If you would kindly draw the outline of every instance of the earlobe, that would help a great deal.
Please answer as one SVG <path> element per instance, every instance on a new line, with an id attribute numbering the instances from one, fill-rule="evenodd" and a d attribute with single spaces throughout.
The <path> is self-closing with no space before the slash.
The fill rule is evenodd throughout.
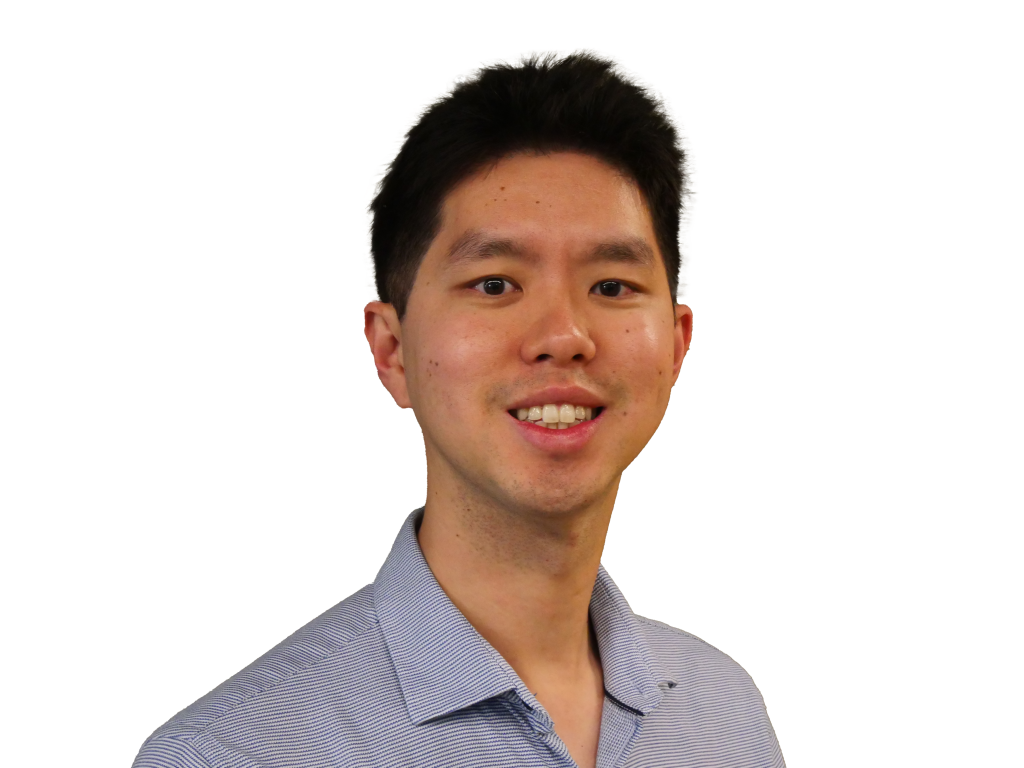
<path id="1" fill-rule="evenodd" d="M 692 312 L 688 306 L 683 304 L 677 304 L 675 308 L 674 343 L 674 354 L 673 385 L 678 378 L 683 360 L 689 348 L 692 335 L 692 323 L 693 317 Z"/>
<path id="2" fill-rule="evenodd" d="M 367 304 L 364 310 L 364 334 L 370 347 L 379 379 L 401 408 L 411 408 L 405 374 L 404 358 L 401 340 L 401 325 L 394 307 L 390 304 L 378 301 L 374 301 Z"/>

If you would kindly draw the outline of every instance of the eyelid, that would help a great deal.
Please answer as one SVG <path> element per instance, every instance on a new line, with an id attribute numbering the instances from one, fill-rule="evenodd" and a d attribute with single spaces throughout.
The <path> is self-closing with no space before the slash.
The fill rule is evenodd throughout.
<path id="1" fill-rule="evenodd" d="M 638 294 L 642 292 L 638 287 L 624 280 L 611 278 L 613 279 L 605 279 L 597 281 L 590 289 L 591 293 L 595 292 L 603 283 L 617 283 L 632 294 Z M 616 297 L 602 297 L 605 298 L 622 298 L 622 296 Z"/>
<path id="2" fill-rule="evenodd" d="M 521 287 L 512 279 L 501 275 L 488 275 L 481 278 L 473 280 L 465 285 L 466 288 L 478 290 L 483 293 L 481 286 L 484 283 L 491 280 L 501 280 L 508 284 L 512 289 L 512 291 L 522 291 Z M 501 295 L 507 295 L 504 291 Z"/>

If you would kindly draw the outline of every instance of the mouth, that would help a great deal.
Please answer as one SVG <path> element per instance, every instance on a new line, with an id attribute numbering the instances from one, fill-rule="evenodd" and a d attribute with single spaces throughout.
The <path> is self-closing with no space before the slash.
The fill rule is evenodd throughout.
<path id="1" fill-rule="evenodd" d="M 507 413 L 518 420 L 527 422 L 541 428 L 562 430 L 574 427 L 597 418 L 604 409 L 603 406 L 592 407 L 567 403 L 545 403 L 547 404 L 511 409 Z"/>

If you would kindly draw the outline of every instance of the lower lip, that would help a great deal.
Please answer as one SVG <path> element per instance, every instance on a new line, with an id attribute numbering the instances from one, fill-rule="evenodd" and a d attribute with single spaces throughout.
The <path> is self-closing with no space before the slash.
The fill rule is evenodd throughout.
<path id="1" fill-rule="evenodd" d="M 564 429 L 553 429 L 538 426 L 534 423 L 527 420 L 521 421 L 511 414 L 509 416 L 515 423 L 523 437 L 533 445 L 547 452 L 558 453 L 569 453 L 579 450 L 588 442 L 595 432 L 604 414 L 603 411 L 592 419 Z"/>

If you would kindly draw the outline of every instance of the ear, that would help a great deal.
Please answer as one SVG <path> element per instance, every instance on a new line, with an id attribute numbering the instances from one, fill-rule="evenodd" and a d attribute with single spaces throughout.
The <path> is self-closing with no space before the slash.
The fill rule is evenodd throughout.
<path id="1" fill-rule="evenodd" d="M 390 304 L 376 301 L 367 304 L 364 310 L 364 333 L 369 344 L 380 381 L 401 408 L 411 408 L 406 380 L 401 339 L 401 325 L 394 307 Z"/>
<path id="2" fill-rule="evenodd" d="M 676 304 L 674 308 L 675 312 L 674 341 L 674 364 L 672 381 L 674 385 L 678 378 L 683 360 L 689 348 L 692 334 L 692 323 L 693 317 L 691 309 L 685 304 Z"/>

